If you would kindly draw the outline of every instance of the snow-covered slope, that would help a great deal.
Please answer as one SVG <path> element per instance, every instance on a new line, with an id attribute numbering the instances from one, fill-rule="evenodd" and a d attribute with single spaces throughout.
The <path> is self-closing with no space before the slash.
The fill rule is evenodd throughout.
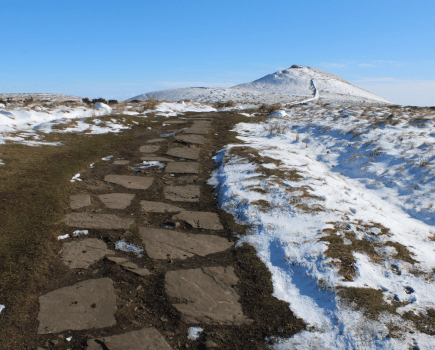
<path id="1" fill-rule="evenodd" d="M 290 68 L 279 71 L 254 81 L 229 88 L 190 88 L 163 90 L 136 96 L 129 100 L 146 100 L 151 98 L 168 101 L 191 100 L 208 103 L 230 101 L 245 103 L 291 103 L 313 98 L 318 99 L 322 102 L 347 103 L 392 104 L 389 101 L 369 92 L 354 86 L 338 76 L 313 68 L 298 65 L 294 65 Z"/>

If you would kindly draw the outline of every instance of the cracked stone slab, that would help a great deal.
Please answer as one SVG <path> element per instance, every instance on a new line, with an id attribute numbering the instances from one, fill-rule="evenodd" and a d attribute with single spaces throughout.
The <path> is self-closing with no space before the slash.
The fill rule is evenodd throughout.
<path id="1" fill-rule="evenodd" d="M 109 194 L 105 194 L 101 195 L 98 196 L 101 201 L 109 208 L 114 209 L 124 209 L 128 207 L 131 203 L 133 199 L 135 196 L 134 194 L 120 193 L 113 193 Z"/>
<path id="2" fill-rule="evenodd" d="M 174 221 L 184 221 L 193 227 L 198 228 L 210 230 L 223 230 L 224 228 L 221 223 L 217 214 L 216 213 L 208 212 L 183 211 L 178 214 L 173 216 L 172 219 Z"/>
<path id="3" fill-rule="evenodd" d="M 140 204 L 142 208 L 145 212 L 160 213 L 164 213 L 179 212 L 185 210 L 181 208 L 170 204 L 160 202 L 148 201 L 141 201 Z"/>
<path id="4" fill-rule="evenodd" d="M 239 325 L 251 321 L 243 314 L 238 295 L 232 286 L 237 285 L 238 279 L 234 272 L 234 267 L 207 267 L 195 269 L 170 271 L 165 274 L 165 289 L 168 296 L 179 301 L 173 305 L 181 314 L 181 320 L 191 324 L 212 324 Z"/>
<path id="5" fill-rule="evenodd" d="M 105 337 L 93 339 L 89 339 L 87 342 L 87 350 L 170 350 L 172 349 L 161 334 L 154 328 L 143 328 L 145 329 L 130 332 L 119 335 Z"/>
<path id="6" fill-rule="evenodd" d="M 171 163 L 170 163 L 166 166 L 165 171 L 167 173 L 171 173 L 190 174 L 198 174 L 199 170 L 199 163 L 197 162 L 173 162 Z"/>
<path id="7" fill-rule="evenodd" d="M 140 227 L 139 232 L 143 242 L 144 242 L 146 251 L 150 258 L 165 260 L 168 258 L 173 259 L 184 259 L 195 256 L 204 256 L 219 252 L 224 251 L 233 246 L 233 243 L 224 238 L 212 235 L 192 234 L 176 231 L 164 229 L 151 229 Z"/>
<path id="8" fill-rule="evenodd" d="M 200 135 L 195 135 L 191 134 L 189 135 L 180 135 L 175 137 L 175 140 L 183 143 L 198 144 L 204 144 L 208 141 L 204 137 Z"/>
<path id="9" fill-rule="evenodd" d="M 62 248 L 60 252 L 61 259 L 68 267 L 73 268 L 78 268 L 85 269 L 97 261 L 98 261 L 107 255 L 114 255 L 115 253 L 107 248 L 107 246 L 102 240 L 94 238 L 90 238 L 79 241 L 68 242 L 64 243 Z"/>
<path id="10" fill-rule="evenodd" d="M 134 189 L 146 189 L 151 186 L 153 182 L 153 178 L 151 177 L 136 176 L 124 175 L 117 175 L 109 174 L 111 175 L 106 175 L 104 179 L 107 182 L 109 182 L 121 185 L 127 188 Z"/>
<path id="11" fill-rule="evenodd" d="M 200 195 L 200 187 L 195 185 L 188 185 L 184 186 L 169 186 L 164 188 L 164 195 L 167 200 L 185 202 L 198 202 Z"/>
<path id="12" fill-rule="evenodd" d="M 168 150 L 166 154 L 170 156 L 174 156 L 175 157 L 188 159 L 197 160 L 199 156 L 200 148 L 192 147 L 175 147 L 177 148 L 172 148 Z"/>
<path id="13" fill-rule="evenodd" d="M 91 199 L 89 194 L 80 194 L 76 195 L 71 195 L 70 198 L 70 205 L 72 209 L 78 209 L 87 206 L 91 205 Z"/>
<path id="14" fill-rule="evenodd" d="M 169 158 L 153 155 L 142 155 L 141 160 L 146 161 L 152 161 L 169 162 L 173 162 L 174 160 Z"/>
<path id="15" fill-rule="evenodd" d="M 116 160 L 112 163 L 115 165 L 126 165 L 130 163 L 130 161 L 128 160 Z"/>
<path id="16" fill-rule="evenodd" d="M 103 328 L 112 326 L 116 324 L 115 316 L 114 315 L 117 310 L 113 281 L 109 278 L 102 278 L 83 281 L 76 284 L 53 291 L 39 297 L 39 301 L 40 307 L 37 319 L 39 320 L 38 334 L 42 334 L 59 333 L 68 330 L 81 330 L 95 328 Z"/>
<path id="17" fill-rule="evenodd" d="M 69 226 L 78 228 L 99 229 L 129 229 L 130 225 L 133 223 L 133 219 L 128 218 L 121 218 L 115 215 L 109 214 L 100 214 L 78 213 L 71 213 L 64 216 L 62 222 Z"/>
<path id="18" fill-rule="evenodd" d="M 145 145 L 140 147 L 139 151 L 143 153 L 153 153 L 159 150 L 161 146 L 157 145 Z"/>

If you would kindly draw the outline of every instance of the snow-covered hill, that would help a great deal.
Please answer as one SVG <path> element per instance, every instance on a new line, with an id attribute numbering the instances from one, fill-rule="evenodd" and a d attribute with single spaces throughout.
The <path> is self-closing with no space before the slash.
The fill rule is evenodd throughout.
<path id="1" fill-rule="evenodd" d="M 148 93 L 134 97 L 129 100 L 146 100 L 151 98 L 168 101 L 191 100 L 209 103 L 231 101 L 242 103 L 291 103 L 314 99 L 318 99 L 322 102 L 344 103 L 351 104 L 357 103 L 376 104 L 392 104 L 387 100 L 369 92 L 354 86 L 338 76 L 313 68 L 298 65 L 294 65 L 290 68 L 275 72 L 252 82 L 246 83 L 229 88 L 189 88 L 165 90 Z"/>

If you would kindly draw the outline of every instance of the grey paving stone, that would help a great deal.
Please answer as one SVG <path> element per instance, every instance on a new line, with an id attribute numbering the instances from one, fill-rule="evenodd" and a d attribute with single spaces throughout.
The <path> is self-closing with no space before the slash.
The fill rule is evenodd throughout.
<path id="1" fill-rule="evenodd" d="M 91 199 L 89 194 L 80 194 L 76 195 L 71 195 L 70 198 L 70 205 L 72 209 L 78 209 L 87 206 L 91 205 Z"/>
<path id="2" fill-rule="evenodd" d="M 168 258 L 173 259 L 185 259 L 196 255 L 203 256 L 223 251 L 233 246 L 233 243 L 224 238 L 212 235 L 192 234 L 165 229 L 151 229 L 140 227 L 139 232 L 143 242 L 144 242 L 146 251 L 150 258 L 164 260 Z"/>
<path id="3" fill-rule="evenodd" d="M 208 141 L 203 136 L 199 135 L 178 135 L 180 136 L 175 136 L 175 140 L 179 142 L 185 143 L 196 144 L 204 144 Z"/>
<path id="4" fill-rule="evenodd" d="M 194 127 L 184 130 L 184 133 L 187 134 L 193 134 L 204 135 L 208 133 L 210 129 L 211 128 L 200 127 L 202 128 L 197 127 Z"/>
<path id="5" fill-rule="evenodd" d="M 145 212 L 161 213 L 165 213 L 178 212 L 185 210 L 181 208 L 173 205 L 171 205 L 166 203 L 149 201 L 141 201 L 140 204 L 142 208 Z"/>
<path id="6" fill-rule="evenodd" d="M 153 153 L 159 150 L 161 146 L 157 145 L 145 145 L 140 147 L 139 151 L 143 153 Z"/>
<path id="7" fill-rule="evenodd" d="M 190 184 L 197 182 L 198 178 L 197 176 L 191 175 L 187 175 L 185 176 L 179 176 L 177 179 L 178 181 Z"/>
<path id="8" fill-rule="evenodd" d="M 39 320 L 38 334 L 59 333 L 68 330 L 81 330 L 93 328 L 101 328 L 113 326 L 116 322 L 114 315 L 117 309 L 116 302 L 116 298 L 112 280 L 108 278 L 88 280 L 66 287 L 48 293 L 39 297 L 39 301 L 40 307 L 37 319 Z"/>
<path id="9" fill-rule="evenodd" d="M 187 185 L 185 186 L 169 186 L 164 188 L 164 192 L 165 198 L 172 201 L 189 202 L 198 202 L 200 195 L 200 187 L 195 185 Z"/>
<path id="10" fill-rule="evenodd" d="M 171 173 L 190 174 L 198 174 L 199 170 L 199 163 L 197 162 L 173 162 L 171 163 L 170 163 L 166 166 L 165 171 L 167 173 Z"/>
<path id="11" fill-rule="evenodd" d="M 174 160 L 169 158 L 153 155 L 142 155 L 141 158 L 141 160 L 146 161 L 151 161 L 168 162 L 173 162 Z"/>
<path id="12" fill-rule="evenodd" d="M 174 156 L 175 157 L 188 159 L 197 160 L 199 156 L 200 148 L 192 147 L 175 147 L 177 148 L 172 148 L 168 150 L 166 154 L 170 156 Z"/>
<path id="13" fill-rule="evenodd" d="M 112 163 L 115 165 L 126 165 L 130 163 L 130 161 L 128 160 L 116 160 Z"/>
<path id="14" fill-rule="evenodd" d="M 109 194 L 105 194 L 101 195 L 98 196 L 101 201 L 109 208 L 114 209 L 124 209 L 128 207 L 131 203 L 133 199 L 135 196 L 134 194 L 120 193 L 113 193 Z"/>
<path id="15" fill-rule="evenodd" d="M 63 222 L 67 225 L 72 227 L 94 229 L 128 229 L 131 224 L 134 223 L 132 219 L 121 218 L 115 215 L 109 214 L 100 214 L 78 213 L 71 213 L 64 216 Z"/>
<path id="16" fill-rule="evenodd" d="M 221 223 L 217 214 L 216 213 L 208 212 L 184 211 L 180 212 L 180 213 L 173 216 L 171 220 L 178 221 L 185 221 L 194 228 L 198 228 L 210 230 L 223 230 L 224 228 Z"/>
<path id="17" fill-rule="evenodd" d="M 105 337 L 94 339 L 87 340 L 87 350 L 171 350 L 171 348 L 162 335 L 154 328 L 144 328 L 144 329 L 119 335 Z"/>
<path id="18" fill-rule="evenodd" d="M 135 176 L 123 175 L 114 175 L 110 174 L 112 175 L 106 175 L 104 179 L 105 181 L 121 185 L 127 188 L 136 189 L 146 189 L 152 185 L 153 179 L 152 177 Z"/>
<path id="19" fill-rule="evenodd" d="M 146 143 L 157 143 L 165 141 L 165 139 L 159 138 L 155 139 L 154 139 L 146 141 Z"/>
<path id="20" fill-rule="evenodd" d="M 168 296 L 178 301 L 173 305 L 181 314 L 182 321 L 192 324 L 213 324 L 238 325 L 251 321 L 243 314 L 238 295 L 232 286 L 238 284 L 238 279 L 234 272 L 234 267 L 205 267 L 196 269 L 171 271 L 167 272 L 165 276 L 165 289 Z"/>
<path id="21" fill-rule="evenodd" d="M 64 243 L 61 251 L 60 252 L 61 259 L 68 267 L 73 268 L 77 268 L 86 269 L 92 264 L 101 259 L 107 255 L 114 255 L 115 253 L 107 248 L 107 246 L 102 240 L 94 238 L 90 238 L 79 241 L 75 241 L 69 242 Z"/>

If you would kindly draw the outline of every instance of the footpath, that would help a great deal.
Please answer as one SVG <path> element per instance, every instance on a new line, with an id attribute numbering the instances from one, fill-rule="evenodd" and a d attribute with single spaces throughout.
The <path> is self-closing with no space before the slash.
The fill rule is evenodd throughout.
<path id="1" fill-rule="evenodd" d="M 294 333 L 302 327 L 300 322 L 293 317 L 287 306 L 270 296 L 270 290 L 262 294 L 252 288 L 252 296 L 246 286 L 255 282 L 256 277 L 250 276 L 251 281 L 242 288 L 240 278 L 248 261 L 240 261 L 241 253 L 235 254 L 236 239 L 221 211 L 216 206 L 212 189 L 206 182 L 210 175 L 210 169 L 203 166 L 205 158 L 210 163 L 212 154 L 209 148 L 205 147 L 218 130 L 212 130 L 213 119 L 220 115 L 209 113 L 165 120 L 167 134 L 144 136 L 130 155 L 116 154 L 109 160 L 86 170 L 82 181 L 76 181 L 76 194 L 71 196 L 71 212 L 65 215 L 61 223 L 71 232 L 62 242 L 59 258 L 73 273 L 68 284 L 40 296 L 39 303 L 37 334 L 38 350 L 59 349 L 118 350 L 137 349 L 237 349 L 265 349 L 264 339 L 269 336 Z M 252 276 L 252 267 L 245 274 Z M 260 298 L 263 305 L 254 305 Z"/>

